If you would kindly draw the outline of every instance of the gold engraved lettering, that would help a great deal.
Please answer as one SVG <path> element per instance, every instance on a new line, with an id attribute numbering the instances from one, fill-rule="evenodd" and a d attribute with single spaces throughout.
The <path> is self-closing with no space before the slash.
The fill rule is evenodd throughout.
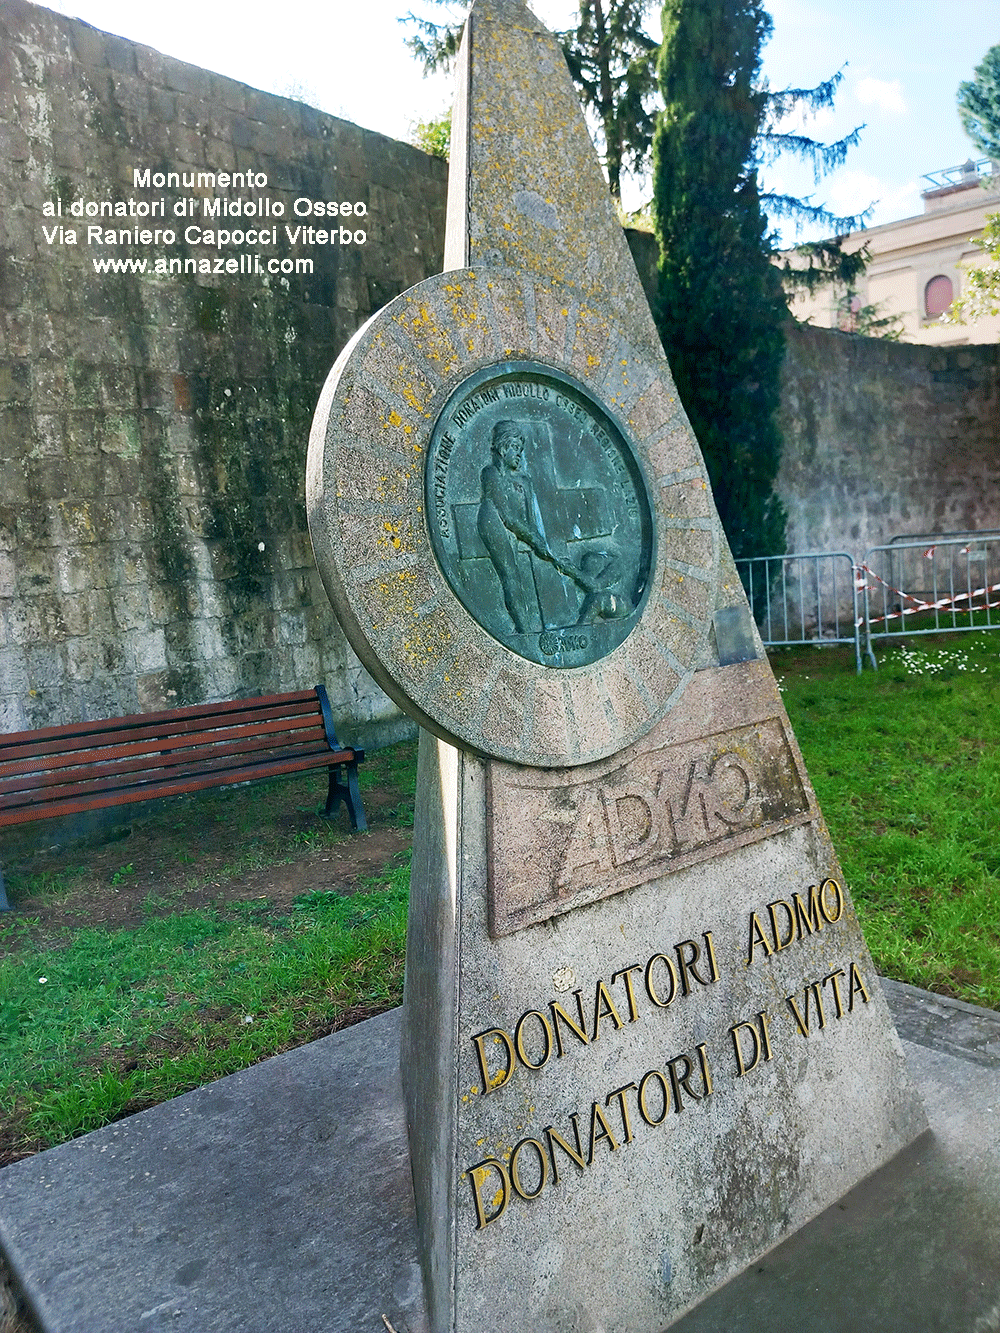
<path id="1" fill-rule="evenodd" d="M 700 1096 L 690 1086 L 689 1082 L 692 1072 L 692 1062 L 687 1055 L 683 1054 L 673 1058 L 668 1063 L 668 1068 L 673 1094 L 676 1113 L 680 1113 L 683 1107 L 680 1095 L 680 1087 L 684 1088 L 691 1098 L 695 1100 L 700 1100 Z M 683 1062 L 685 1068 L 683 1074 L 678 1075 L 675 1067 Z"/>
<path id="2" fill-rule="evenodd" d="M 584 1045 L 588 1044 L 582 1000 L 582 989 L 577 989 L 573 993 L 577 1003 L 578 1017 L 578 1023 L 571 1019 L 559 1003 L 551 1000 L 549 1005 L 552 1015 L 552 1021 L 556 1040 L 557 1054 L 560 1058 L 564 1054 L 564 1050 L 559 1023 L 559 1018 L 567 1025 L 577 1039 Z"/>
<path id="3" fill-rule="evenodd" d="M 824 1029 L 826 1025 L 824 1007 L 823 1007 L 820 984 L 813 981 L 810 986 L 815 998 L 819 1021 L 819 1029 Z"/>
<path id="4" fill-rule="evenodd" d="M 771 957 L 772 949 L 767 940 L 756 913 L 751 911 L 750 922 L 750 932 L 748 957 L 746 967 L 752 966 L 754 958 L 754 949 L 759 945 L 763 947 L 766 956 Z"/>
<path id="5" fill-rule="evenodd" d="M 850 985 L 848 1005 L 848 1012 L 853 1012 L 854 994 L 859 991 L 865 1004 L 869 1003 L 869 995 L 864 985 L 856 964 L 852 961 L 850 965 Z"/>
<path id="6" fill-rule="evenodd" d="M 597 1143 L 604 1139 L 609 1142 L 611 1151 L 615 1151 L 619 1146 L 610 1128 L 599 1103 L 595 1101 L 592 1105 L 589 1154 L 587 1160 L 588 1167 L 593 1161 Z M 598 1120 L 601 1126 L 601 1132 L 597 1132 Z"/>
<path id="7" fill-rule="evenodd" d="M 843 912 L 844 904 L 843 892 L 842 888 L 836 880 L 829 878 L 823 881 L 819 887 L 819 907 L 827 923 L 833 924 L 839 920 Z M 828 910 L 826 903 L 827 889 L 832 889 L 834 896 L 834 908 Z"/>
<path id="8" fill-rule="evenodd" d="M 591 1041 L 595 1043 L 599 1036 L 601 1019 L 610 1016 L 618 1030 L 624 1025 L 603 981 L 599 980 L 596 987 L 593 1026 Z"/>
<path id="9" fill-rule="evenodd" d="M 662 953 L 658 953 L 651 956 L 646 965 L 644 976 L 646 989 L 651 1001 L 659 1007 L 666 1008 L 671 1004 L 676 995 L 678 982 L 676 972 L 672 960 Z M 669 973 L 670 987 L 669 996 L 662 1000 L 654 988 L 652 980 L 652 972 L 653 964 L 660 959 L 665 965 Z"/>
<path id="10" fill-rule="evenodd" d="M 790 944 L 796 936 L 795 919 L 791 908 L 785 900 L 778 900 L 768 904 L 768 909 L 775 952 L 782 950 Z M 787 938 L 782 938 L 775 915 L 775 908 L 783 908 L 787 916 Z"/>
<path id="11" fill-rule="evenodd" d="M 714 982 L 719 979 L 719 974 L 717 962 L 714 950 L 712 931 L 705 931 L 702 936 L 706 946 L 706 950 L 708 954 L 711 969 L 710 976 L 710 981 Z"/>
<path id="12" fill-rule="evenodd" d="M 582 1170 L 586 1168 L 587 1163 L 583 1155 L 578 1113 L 574 1112 L 570 1118 L 572 1122 L 576 1141 L 575 1151 L 552 1126 L 546 1127 L 543 1131 L 547 1139 L 553 1171 L 554 1182 L 558 1183 L 560 1178 L 553 1144 L 557 1144 L 574 1162 Z"/>
<path id="13" fill-rule="evenodd" d="M 773 1053 L 770 1042 L 769 1029 L 769 1020 L 766 1011 L 759 1011 L 758 1016 L 760 1028 L 763 1051 L 763 1057 L 765 1061 L 771 1061 Z"/>
<path id="14" fill-rule="evenodd" d="M 800 1013 L 795 999 L 790 995 L 786 997 L 786 1003 L 789 1007 L 794 1018 L 800 1034 L 804 1037 L 809 1036 L 809 1001 L 810 989 L 807 985 L 803 992 L 804 1013 Z"/>
<path id="15" fill-rule="evenodd" d="M 679 942 L 675 947 L 683 996 L 689 994 L 691 989 L 688 980 L 689 973 L 701 985 L 706 986 L 716 979 L 714 966 L 707 981 L 697 969 L 696 964 L 701 956 L 701 949 L 695 941 L 690 939 Z M 685 958 L 682 951 L 686 946 L 690 946 L 692 952 L 689 958 Z M 710 967 L 714 960 L 710 958 Z"/>
<path id="16" fill-rule="evenodd" d="M 638 1092 L 638 1104 L 641 1115 L 647 1124 L 651 1126 L 656 1126 L 663 1123 L 670 1110 L 670 1090 L 666 1079 L 660 1070 L 650 1070 L 641 1079 Z M 651 1116 L 647 1107 L 646 1098 L 646 1087 L 651 1079 L 657 1079 L 660 1085 L 663 1102 L 661 1114 L 656 1118 Z"/>
<path id="17" fill-rule="evenodd" d="M 469 1169 L 469 1173 L 477 1217 L 477 1230 L 482 1229 L 502 1216 L 508 1204 L 510 1192 L 510 1182 L 504 1164 L 494 1158 L 487 1158 Z M 500 1183 L 499 1188 L 488 1201 L 494 1211 L 488 1215 L 482 1199 L 482 1189 L 489 1184 L 490 1173 L 495 1170 L 498 1174 Z"/>
<path id="18" fill-rule="evenodd" d="M 539 1011 L 528 1011 L 519 1019 L 515 1029 L 515 1045 L 518 1056 L 524 1066 L 533 1070 L 538 1070 L 544 1067 L 550 1057 L 552 1048 L 552 1035 L 546 1016 Z M 539 1062 L 534 1063 L 525 1051 L 522 1036 L 523 1026 L 528 1019 L 533 1017 L 538 1018 L 544 1038 L 544 1053 Z"/>
<path id="19" fill-rule="evenodd" d="M 522 1199 L 531 1200 L 538 1197 L 546 1183 L 548 1171 L 548 1161 L 543 1145 L 533 1138 L 524 1138 L 512 1150 L 509 1168 L 509 1177 L 514 1189 Z M 534 1190 L 527 1190 L 521 1180 L 519 1158 L 522 1150 L 530 1145 L 538 1155 L 538 1184 Z"/>
<path id="20" fill-rule="evenodd" d="M 475 1035 L 471 1039 L 475 1045 L 484 1086 L 484 1092 L 489 1092 L 497 1089 L 505 1084 L 511 1075 L 514 1064 L 514 1047 L 508 1034 L 502 1029 L 493 1028 Z M 495 1043 L 502 1043 L 505 1051 L 506 1067 L 491 1074 L 489 1071 L 488 1062 L 484 1048 L 485 1039 L 492 1036 Z"/>
<path id="21" fill-rule="evenodd" d="M 793 899 L 798 937 L 803 939 L 803 929 L 809 934 L 822 930 L 824 918 L 820 911 L 817 895 L 819 887 L 811 884 L 808 888 L 808 907 L 803 903 L 799 892 L 793 893 Z"/>
<path id="22" fill-rule="evenodd" d="M 634 1082 L 630 1083 L 608 1094 L 604 1104 L 609 1106 L 613 1098 L 619 1098 L 621 1112 L 623 1124 L 624 1139 L 625 1143 L 631 1142 L 633 1137 L 630 1118 L 624 1095 L 628 1090 L 636 1090 L 637 1086 Z"/>
<path id="23" fill-rule="evenodd" d="M 629 1007 L 630 1022 L 636 1021 L 638 1014 L 633 987 L 631 973 L 642 969 L 642 964 L 635 964 L 615 972 L 612 976 L 612 985 L 620 977 L 624 977 Z"/>
<path id="24" fill-rule="evenodd" d="M 751 1022 L 745 1021 L 731 1026 L 729 1030 L 732 1038 L 737 1065 L 737 1071 L 739 1078 L 754 1069 L 759 1062 L 761 1054 L 760 1042 L 755 1025 Z M 749 1065 L 745 1062 L 741 1045 L 741 1040 L 738 1034 L 742 1031 L 748 1032 L 753 1045 L 753 1052 Z"/>
<path id="25" fill-rule="evenodd" d="M 705 1043 L 701 1043 L 696 1046 L 696 1053 L 697 1053 L 701 1070 L 704 1091 L 702 1096 L 707 1097 L 713 1092 L 713 1085 L 707 1057 L 707 1048 Z"/>
<path id="26" fill-rule="evenodd" d="M 843 1011 L 841 998 L 839 987 L 838 977 L 845 975 L 843 968 L 838 968 L 823 978 L 823 986 L 828 982 L 832 982 L 833 991 L 836 1009 L 836 1015 L 838 1019 L 842 1017 Z"/>

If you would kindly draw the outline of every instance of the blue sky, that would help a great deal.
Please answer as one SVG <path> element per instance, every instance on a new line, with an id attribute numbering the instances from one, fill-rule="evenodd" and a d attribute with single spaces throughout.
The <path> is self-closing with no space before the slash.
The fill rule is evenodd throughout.
<path id="1" fill-rule="evenodd" d="M 842 168 L 815 186 L 808 168 L 781 161 L 765 173 L 765 186 L 796 194 L 811 194 L 840 214 L 855 213 L 875 202 L 872 225 L 919 213 L 923 173 L 955 165 L 977 154 L 961 128 L 955 106 L 956 87 L 1000 38 L 1000 0 L 769 0 L 775 32 L 764 53 L 764 72 L 772 87 L 812 86 L 847 64 L 836 107 L 805 127 L 816 137 L 833 139 L 864 123 L 861 141 Z M 423 79 L 403 44 L 405 32 L 396 17 L 410 8 L 433 12 L 422 0 L 290 0 L 249 13 L 243 0 L 172 0 L 165 5 L 139 6 L 132 0 L 59 0 L 50 7 L 263 89 L 297 95 L 325 110 L 398 138 L 407 138 L 411 122 L 439 114 L 451 100 L 448 78 Z M 531 8 L 552 27 L 569 26 L 572 0 L 537 0 Z M 641 200 L 641 185 L 625 201 L 634 208 Z M 650 31 L 658 24 L 658 6 L 653 4 Z"/>

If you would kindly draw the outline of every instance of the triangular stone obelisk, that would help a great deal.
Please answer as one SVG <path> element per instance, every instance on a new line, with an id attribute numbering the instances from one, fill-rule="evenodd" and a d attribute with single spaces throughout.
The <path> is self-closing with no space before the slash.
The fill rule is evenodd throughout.
<path id="1" fill-rule="evenodd" d="M 399 297 L 359 332 L 334 366 L 318 407 L 308 459 L 310 521 L 320 572 L 352 644 L 374 677 L 422 724 L 401 1055 L 422 1256 L 432 1333 L 591 1331 L 655 1333 L 903 1147 L 925 1127 L 855 914 L 717 519 L 700 454 L 683 414 L 557 44 L 519 0 L 475 0 L 465 29 L 454 118 L 446 271 Z"/>

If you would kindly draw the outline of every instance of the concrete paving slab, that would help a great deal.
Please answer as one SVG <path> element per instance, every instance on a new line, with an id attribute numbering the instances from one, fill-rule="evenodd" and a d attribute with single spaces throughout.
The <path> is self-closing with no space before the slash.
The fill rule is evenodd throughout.
<path id="1" fill-rule="evenodd" d="M 398 1078 L 398 1010 L 271 1060 L 0 1172 L 0 1244 L 45 1333 L 384 1333 L 428 1333 L 416 1254 L 411 1183 Z M 927 1104 L 932 1130 L 830 1209 L 675 1324 L 676 1333 L 821 1333 L 998 1333 L 1000 1329 L 1000 1014 L 884 982 L 914 1079 Z"/>
<path id="2" fill-rule="evenodd" d="M 415 1243 L 409 1163 L 398 1070 L 398 1015 L 395 1011 L 305 1046 L 0 1171 L 0 1243 L 44 1333 L 340 1333 L 385 1332 L 383 1313 L 400 1333 L 426 1333 Z"/>

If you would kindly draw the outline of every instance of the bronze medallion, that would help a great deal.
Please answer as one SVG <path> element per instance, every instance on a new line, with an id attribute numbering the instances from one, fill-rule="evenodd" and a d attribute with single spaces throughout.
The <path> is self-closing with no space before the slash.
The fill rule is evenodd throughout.
<path id="1" fill-rule="evenodd" d="M 426 509 L 431 545 L 442 572 L 462 605 L 492 637 L 525 659 L 546 666 L 566 668 L 593 664 L 617 648 L 636 625 L 648 596 L 654 543 L 652 507 L 641 466 L 624 430 L 578 381 L 548 365 L 523 361 L 484 368 L 461 383 L 438 418 L 431 437 L 426 470 Z"/>

